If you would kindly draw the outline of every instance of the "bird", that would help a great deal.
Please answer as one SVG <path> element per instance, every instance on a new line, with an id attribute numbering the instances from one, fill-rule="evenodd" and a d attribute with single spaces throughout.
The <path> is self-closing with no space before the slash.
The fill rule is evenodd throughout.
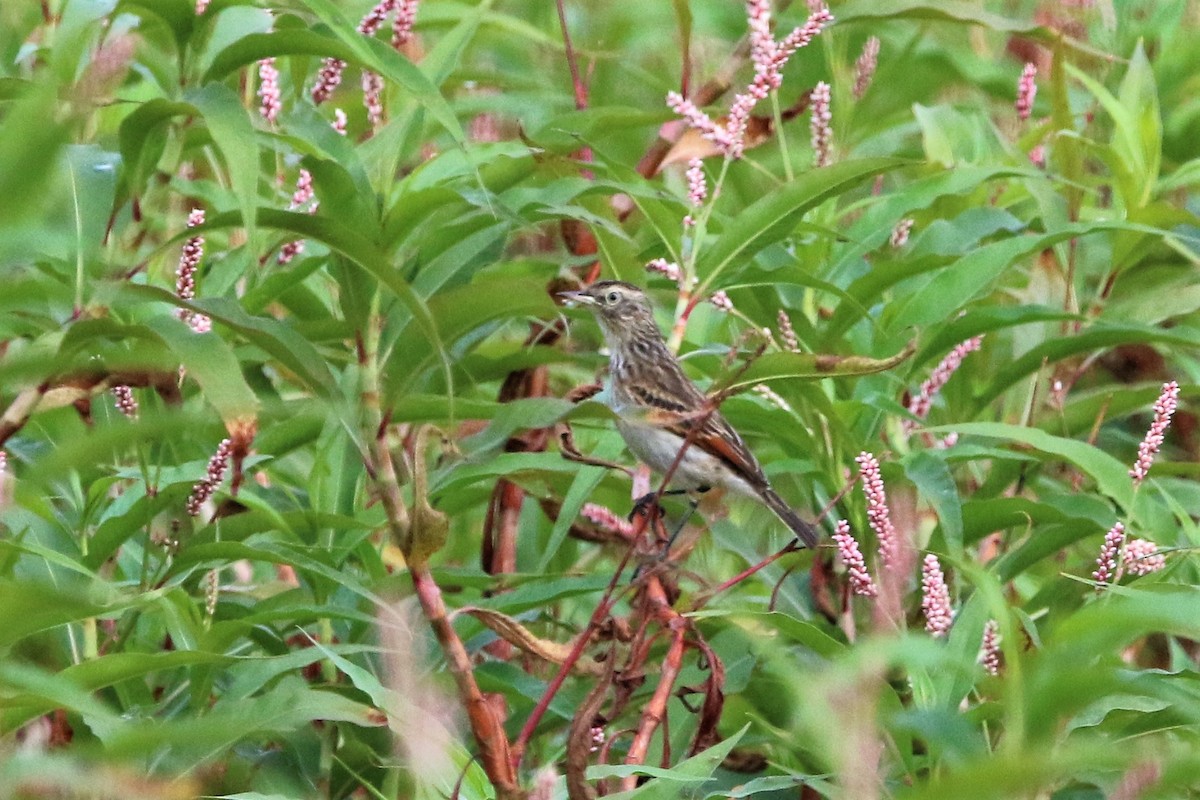
<path id="1" fill-rule="evenodd" d="M 672 490 L 700 493 L 717 487 L 764 504 L 784 522 L 807 548 L 815 547 L 819 537 L 815 527 L 798 516 L 771 486 L 760 465 L 737 432 L 712 405 L 704 393 L 686 376 L 678 360 L 668 347 L 656 323 L 648 297 L 642 289 L 625 281 L 603 280 L 581 290 L 560 292 L 559 296 L 591 311 L 601 327 L 610 356 L 611 407 L 617 418 L 616 425 L 629 450 L 652 470 L 669 476 Z"/>

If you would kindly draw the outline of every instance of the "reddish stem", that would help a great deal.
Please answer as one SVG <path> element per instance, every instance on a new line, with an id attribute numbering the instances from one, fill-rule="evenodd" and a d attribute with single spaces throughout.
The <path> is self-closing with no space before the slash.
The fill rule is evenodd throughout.
<path id="1" fill-rule="evenodd" d="M 577 56 L 574 50 L 570 36 L 565 13 L 564 0 L 557 0 L 556 5 L 564 42 L 565 52 L 571 76 L 576 107 L 579 111 L 588 107 L 588 93 L 579 70 Z"/>
<path id="2" fill-rule="evenodd" d="M 528 743 L 541 719 L 570 672 L 581 656 L 592 635 L 608 614 L 617 599 L 615 589 L 622 573 L 634 551 L 635 545 L 631 543 L 609 583 L 604 596 L 593 613 L 582 634 L 577 637 L 570 651 L 524 724 L 512 748 L 510 757 L 513 770 L 519 767 Z M 640 517 L 635 524 L 634 543 L 645 527 L 645 517 Z"/>
<path id="3" fill-rule="evenodd" d="M 685 648 L 685 627 L 678 625 L 673 632 L 672 640 L 664 659 L 659 681 L 651 698 L 643 711 L 639 725 L 626 757 L 625 764 L 635 765 L 644 763 L 651 739 L 655 731 L 666 718 L 668 702 L 673 693 L 674 685 L 682 669 L 682 661 Z M 637 787 L 637 774 L 624 777 L 621 781 L 620 791 L 630 791 Z"/>
<path id="4" fill-rule="evenodd" d="M 793 539 L 790 543 L 779 551 L 724 582 L 716 587 L 709 596 L 717 594 L 755 574 L 789 553 L 794 552 L 800 549 L 798 540 Z"/>
<path id="5" fill-rule="evenodd" d="M 416 595 L 442 649 L 468 716 L 471 728 L 480 751 L 480 760 L 484 770 L 501 798 L 519 796 L 515 766 L 511 758 L 508 739 L 493 709 L 481 692 L 474 678 L 471 658 L 449 620 L 439 588 L 426 566 L 410 565 L 410 573 Z"/>

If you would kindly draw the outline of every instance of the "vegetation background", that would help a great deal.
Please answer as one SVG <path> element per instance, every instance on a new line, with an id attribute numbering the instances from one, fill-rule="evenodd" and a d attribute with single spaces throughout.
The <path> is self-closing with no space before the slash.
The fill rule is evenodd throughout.
<path id="1" fill-rule="evenodd" d="M 0 4 L 0 797 L 32 798 L 847 797 L 1170 798 L 1200 795 L 1200 610 L 1196 416 L 1200 294 L 1200 6 L 1193 0 L 832 0 L 833 22 L 785 65 L 780 86 L 755 107 L 743 159 L 724 158 L 665 105 L 674 90 L 720 117 L 754 74 L 745 6 L 738 2 L 396 2 L 373 33 L 368 0 L 45 0 Z M 693 517 L 674 499 L 623 522 L 646 476 L 563 458 L 567 450 L 632 467 L 602 403 L 569 394 L 603 366 L 595 324 L 556 305 L 552 293 L 602 275 L 648 285 L 691 373 L 745 436 L 784 497 L 829 533 L 845 518 L 879 593 L 863 597 L 833 544 L 796 552 L 770 513 L 739 503 L 708 503 Z M 1164 434 L 1164 383 L 1179 382 L 1179 408 L 1148 478 L 1129 475 L 1146 432 Z M 793 1 L 773 8 L 776 40 L 806 21 L 811 10 Z M 888 504 L 857 480 L 862 451 L 878 457 Z M 318 104 L 311 93 L 330 58 L 345 62 L 342 83 Z M 654 537 L 685 525 L 667 559 Z M 861 54 L 877 38 L 877 69 Z"/>

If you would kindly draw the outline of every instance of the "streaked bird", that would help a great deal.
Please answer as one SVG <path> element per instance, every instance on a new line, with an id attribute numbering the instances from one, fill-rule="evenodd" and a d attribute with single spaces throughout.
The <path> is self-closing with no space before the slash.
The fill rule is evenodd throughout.
<path id="1" fill-rule="evenodd" d="M 612 405 L 619 431 L 631 452 L 656 472 L 667 474 L 675 464 L 670 481 L 670 488 L 698 492 L 719 487 L 765 504 L 791 529 L 806 547 L 816 546 L 818 531 L 794 512 L 773 489 L 758 462 L 737 433 L 697 387 L 687 378 L 674 354 L 669 350 L 655 321 L 648 298 L 639 287 L 622 281 L 600 281 L 583 290 L 559 293 L 561 297 L 591 309 L 601 327 L 609 350 Z"/>

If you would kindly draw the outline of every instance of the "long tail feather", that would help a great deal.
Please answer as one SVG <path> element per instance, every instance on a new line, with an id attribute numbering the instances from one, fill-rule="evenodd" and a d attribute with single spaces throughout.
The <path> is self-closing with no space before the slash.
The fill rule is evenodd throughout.
<path id="1" fill-rule="evenodd" d="M 814 549 L 819 539 L 819 533 L 815 527 L 802 519 L 771 489 L 767 488 L 761 494 L 763 501 L 797 536 L 806 547 Z"/>

